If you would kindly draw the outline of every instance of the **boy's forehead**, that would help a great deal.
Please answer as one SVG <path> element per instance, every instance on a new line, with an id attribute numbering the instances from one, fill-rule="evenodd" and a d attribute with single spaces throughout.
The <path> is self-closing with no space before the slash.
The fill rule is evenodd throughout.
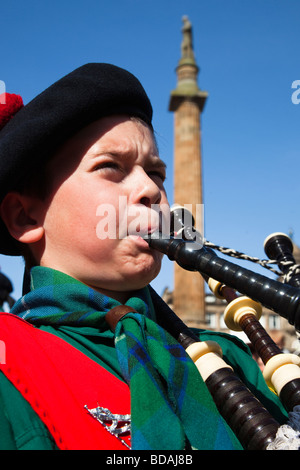
<path id="1" fill-rule="evenodd" d="M 138 120 L 123 116 L 112 116 L 97 120 L 79 132 L 65 143 L 62 149 L 73 152 L 78 151 L 91 157 L 96 156 L 104 152 L 109 151 L 120 155 L 132 152 L 133 148 L 140 145 L 147 151 L 154 155 L 158 156 L 158 151 L 153 132 L 148 125 Z"/>
<path id="2" fill-rule="evenodd" d="M 149 157 L 160 163 L 162 167 L 166 165 L 160 160 L 155 138 L 153 133 L 149 126 L 143 122 L 127 116 L 117 115 L 99 119 L 84 128 L 71 138 L 67 140 L 64 144 L 49 162 L 48 168 L 60 172 L 65 168 L 72 166 L 74 169 L 82 162 L 96 158 L 104 154 L 108 154 L 112 157 L 124 158 L 135 153 L 140 151 Z"/>
<path id="3" fill-rule="evenodd" d="M 117 151 L 121 153 L 125 153 L 132 150 L 132 147 L 138 142 L 146 146 L 150 146 L 157 154 L 157 148 L 153 133 L 149 127 L 144 123 L 134 119 L 115 116 L 115 117 L 101 119 L 96 125 L 95 136 L 95 148 L 100 150 L 103 145 L 107 146 L 111 146 Z"/>
<path id="4" fill-rule="evenodd" d="M 131 127 L 136 129 L 136 133 L 141 132 L 152 133 L 148 125 L 142 121 L 132 117 L 124 115 L 114 115 L 110 116 L 104 117 L 93 122 L 89 125 L 79 131 L 78 135 L 88 135 L 92 136 L 98 135 L 99 137 L 104 136 L 113 132 L 117 129 L 126 132 L 127 127 Z"/>

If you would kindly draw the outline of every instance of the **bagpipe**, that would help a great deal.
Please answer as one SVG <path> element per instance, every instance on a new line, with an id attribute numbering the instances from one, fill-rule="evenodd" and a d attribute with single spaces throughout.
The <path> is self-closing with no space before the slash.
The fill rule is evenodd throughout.
<path id="1" fill-rule="evenodd" d="M 215 341 L 201 341 L 183 322 L 176 314 L 170 311 L 160 322 L 177 340 L 185 349 L 194 362 L 213 398 L 219 411 L 246 450 L 256 450 L 277 449 L 276 441 L 285 448 L 297 449 L 300 445 L 300 424 L 294 425 L 300 415 L 300 357 L 295 354 L 284 353 L 271 338 L 259 321 L 263 306 L 286 318 L 291 325 L 295 326 L 296 331 L 300 331 L 300 279 L 299 268 L 293 256 L 293 244 L 287 235 L 280 233 L 270 235 L 265 242 L 265 252 L 270 259 L 269 263 L 276 263 L 284 276 L 284 282 L 258 274 L 219 257 L 209 244 L 205 245 L 200 233 L 194 228 L 193 224 L 184 222 L 191 219 L 191 214 L 181 206 L 174 206 L 171 210 L 171 235 L 166 236 L 159 232 L 152 234 L 146 239 L 150 247 L 164 254 L 184 269 L 197 272 L 201 274 L 214 294 L 219 298 L 225 299 L 227 303 L 224 314 L 225 323 L 230 330 L 243 331 L 264 363 L 263 375 L 269 388 L 277 394 L 289 415 L 290 419 L 283 427 L 276 421 L 254 395 L 243 383 L 223 358 L 220 346 Z M 287 439 L 288 444 L 281 444 L 282 436 Z"/>

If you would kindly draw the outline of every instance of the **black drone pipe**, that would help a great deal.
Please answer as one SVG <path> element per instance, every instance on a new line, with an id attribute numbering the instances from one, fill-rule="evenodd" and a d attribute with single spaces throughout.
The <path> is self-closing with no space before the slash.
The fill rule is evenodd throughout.
<path id="1" fill-rule="evenodd" d="M 197 271 L 202 275 L 210 277 L 243 294 L 260 303 L 265 307 L 270 309 L 287 319 L 289 323 L 295 327 L 297 331 L 300 331 L 300 289 L 277 281 L 251 271 L 234 264 L 217 256 L 211 249 L 207 249 L 200 244 L 194 242 L 176 238 L 166 238 L 161 234 L 157 233 L 146 239 L 150 247 L 166 255 L 170 260 L 175 261 L 183 268 L 189 271 Z"/>
<path id="2" fill-rule="evenodd" d="M 293 255 L 293 244 L 291 239 L 286 234 L 282 233 L 273 233 L 267 237 L 264 243 L 265 252 L 269 258 L 276 261 L 279 267 L 284 274 L 288 273 L 290 268 L 297 264 L 295 259 Z M 286 282 L 286 283 L 295 287 L 300 287 L 300 273 L 295 271 L 290 277 Z"/>

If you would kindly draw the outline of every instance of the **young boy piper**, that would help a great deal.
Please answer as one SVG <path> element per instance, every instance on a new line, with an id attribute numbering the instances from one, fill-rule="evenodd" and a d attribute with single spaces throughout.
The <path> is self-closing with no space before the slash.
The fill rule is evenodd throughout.
<path id="1" fill-rule="evenodd" d="M 51 86 L 24 107 L 19 96 L 6 94 L 5 104 L 0 104 L 0 191 L 1 213 L 0 248 L 2 254 L 24 256 L 26 264 L 24 295 L 14 306 L 11 313 L 0 313 L 0 339 L 5 346 L 5 358 L 2 362 L 0 376 L 0 449 L 118 449 L 149 450 L 241 449 L 241 445 L 219 413 L 195 366 L 183 349 L 158 323 L 160 313 L 156 303 L 157 294 L 148 286 L 160 271 L 161 254 L 150 248 L 142 237 L 160 228 L 155 208 L 161 208 L 163 214 L 168 203 L 164 187 L 165 165 L 159 155 L 152 126 L 152 106 L 140 82 L 129 72 L 109 64 L 87 64 L 75 70 Z M 277 398 L 267 387 L 247 348 L 235 338 L 199 330 L 200 339 L 215 339 L 222 346 L 224 357 L 270 411 L 278 421 L 284 422 L 286 415 Z M 126 335 L 121 323 L 113 333 L 106 319 L 106 313 L 126 305 Z M 137 213 L 139 234 L 127 230 Z M 103 216 L 114 232 L 103 234 Z M 30 288 L 25 282 L 30 275 Z"/>

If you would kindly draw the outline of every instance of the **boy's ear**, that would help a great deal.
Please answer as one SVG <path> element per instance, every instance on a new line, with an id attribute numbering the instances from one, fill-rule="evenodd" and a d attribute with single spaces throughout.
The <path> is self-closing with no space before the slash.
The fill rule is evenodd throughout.
<path id="1" fill-rule="evenodd" d="M 5 197 L 0 207 L 1 216 L 6 226 L 12 237 L 13 237 L 18 241 L 24 243 L 34 243 L 42 239 L 44 233 L 39 206 L 35 197 L 20 194 L 16 192 L 10 192 Z"/>

